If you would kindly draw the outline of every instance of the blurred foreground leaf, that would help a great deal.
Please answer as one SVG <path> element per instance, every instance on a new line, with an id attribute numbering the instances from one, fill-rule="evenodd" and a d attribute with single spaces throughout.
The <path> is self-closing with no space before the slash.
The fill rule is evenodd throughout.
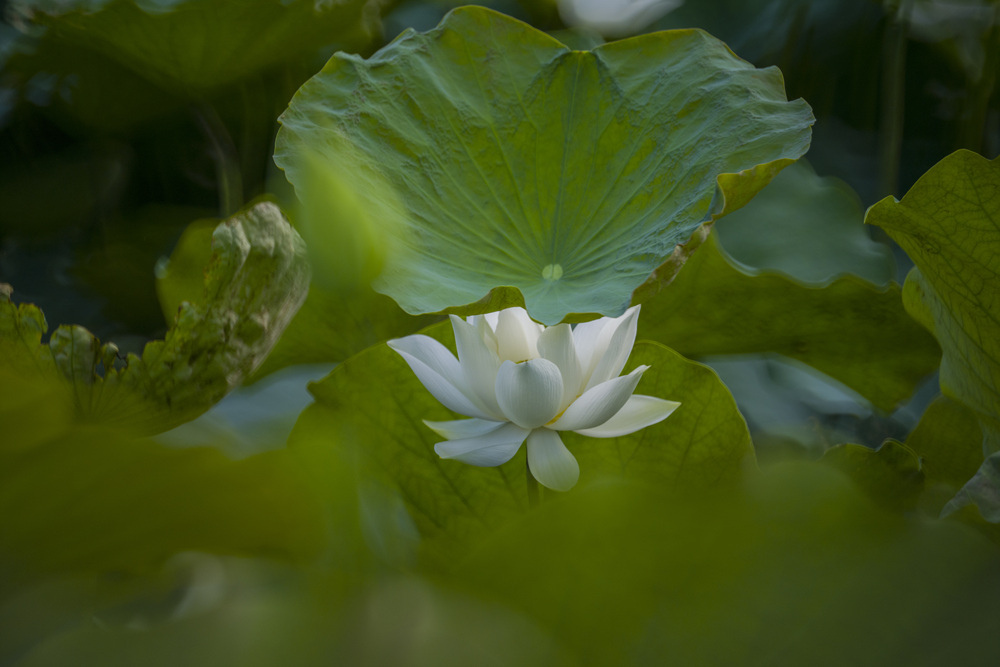
<path id="1" fill-rule="evenodd" d="M 917 384 L 934 370 L 940 356 L 934 340 L 904 312 L 898 286 L 879 288 L 851 275 L 836 280 L 822 289 L 807 287 L 779 275 L 741 272 L 720 251 L 714 233 L 691 259 L 673 283 L 645 305 L 639 324 L 639 337 L 658 340 L 691 357 L 728 354 L 777 353 L 802 361 L 852 388 L 883 410 L 890 410 L 912 394 Z"/>
<path id="2" fill-rule="evenodd" d="M 114 431 L 89 427 L 68 432 L 30 450 L 4 454 L 0 481 L 0 564 L 5 572 L 3 589 L 9 592 L 38 575 L 53 572 L 134 572 L 155 566 L 177 551 L 198 550 L 226 553 L 247 553 L 304 559 L 317 555 L 323 528 L 315 499 L 304 489 L 295 465 L 283 451 L 270 452 L 235 462 L 213 448 L 178 449 L 123 436 Z"/>
<path id="3" fill-rule="evenodd" d="M 27 355 L 19 359 L 21 363 L 17 366 L 0 367 L 0 422 L 3 426 L 0 441 L 0 455 L 13 451 L 28 449 L 66 432 L 76 421 L 71 387 L 66 383 L 53 380 L 57 373 L 50 356 L 40 355 L 33 357 Z M 30 315 L 17 322 L 23 328 L 28 328 L 36 322 Z M 0 319 L 0 325 L 10 324 L 9 320 Z M 0 336 L 8 335 L 0 329 Z"/>
<path id="4" fill-rule="evenodd" d="M 835 178 L 817 176 L 808 163 L 800 161 L 784 170 L 745 207 L 720 220 L 716 227 L 719 243 L 728 255 L 739 262 L 760 270 L 781 272 L 796 280 L 812 284 L 823 284 L 848 272 L 878 285 L 889 283 L 895 273 L 890 247 L 873 241 L 863 223 L 864 211 L 858 197 L 849 186 Z"/>
<path id="5" fill-rule="evenodd" d="M 380 4 L 371 0 L 344 0 L 333 2 L 316 2 L 308 0 L 111 0 L 104 2 L 81 0 L 54 3 L 47 0 L 14 0 L 13 9 L 48 27 L 63 40 L 99 51 L 149 79 L 167 88 L 199 92 L 234 81 L 276 64 L 309 55 L 324 44 L 335 42 L 347 47 L 362 46 L 371 36 L 373 11 Z"/>
<path id="6" fill-rule="evenodd" d="M 841 474 L 814 464 L 777 466 L 746 477 L 743 484 L 680 496 L 665 488 L 624 480 L 589 486 L 576 493 L 562 494 L 482 537 L 472 554 L 453 558 L 431 574 L 374 574 L 357 580 L 349 593 L 315 572 L 190 554 L 192 563 L 215 562 L 208 577 L 194 572 L 189 585 L 174 589 L 182 604 L 152 600 L 169 613 L 151 619 L 142 600 L 57 625 L 17 665 L 304 665 L 461 665 L 476 664 L 557 665 L 783 665 L 993 665 L 1000 657 L 994 631 L 1000 612 L 1000 553 L 966 527 L 950 522 L 915 521 L 884 511 L 863 497 Z"/>
<path id="7" fill-rule="evenodd" d="M 439 557 L 483 532 L 496 528 L 527 508 L 525 457 L 522 449 L 509 463 L 493 468 L 479 468 L 452 460 L 442 460 L 432 448 L 441 439 L 421 421 L 455 419 L 418 381 L 403 359 L 382 343 L 347 360 L 322 381 L 309 386 L 318 403 L 303 412 L 288 444 L 302 459 L 320 487 L 331 488 L 331 475 L 342 482 L 345 470 L 361 479 L 378 480 L 400 498 L 432 557 Z M 641 363 L 651 365 L 636 391 L 681 402 L 681 407 L 666 421 L 627 437 L 597 440 L 566 433 L 566 444 L 580 460 L 581 486 L 609 477 L 643 480 L 677 489 L 701 488 L 735 480 L 754 456 L 745 424 L 726 388 L 711 370 L 657 344 L 641 342 L 636 344 L 626 371 Z M 439 323 L 423 332 L 449 345 L 453 345 L 450 323 Z"/>
<path id="8" fill-rule="evenodd" d="M 344 139 L 380 168 L 405 207 L 408 251 L 388 266 L 374 285 L 411 313 L 433 312 L 478 301 L 496 286 L 520 289 L 532 317 L 552 325 L 571 312 L 621 314 L 635 289 L 666 261 L 656 280 L 670 280 L 685 255 L 674 247 L 687 242 L 703 224 L 743 205 L 783 167 L 800 156 L 808 146 L 812 114 L 804 101 L 787 102 L 778 70 L 758 70 L 735 57 L 721 42 L 698 30 L 657 33 L 577 52 L 521 22 L 477 6 L 452 11 L 435 30 L 420 34 L 408 31 L 367 60 L 340 53 L 299 90 L 282 117 L 274 158 L 303 199 L 308 199 L 306 174 L 311 156 L 338 161 Z M 376 193 L 358 192 L 360 199 L 374 198 Z"/>
<path id="9" fill-rule="evenodd" d="M 808 463 L 775 466 L 748 477 L 741 488 L 694 494 L 679 500 L 663 490 L 610 485 L 590 487 L 543 505 L 483 543 L 476 553 L 457 567 L 468 588 L 533 617 L 584 664 L 693 665 L 809 665 L 994 664 L 1000 657 L 994 631 L 1000 614 L 1000 553 L 967 527 L 949 522 L 923 523 L 885 512 L 863 497 L 839 473 Z"/>
<path id="10" fill-rule="evenodd" d="M 358 583 L 359 592 L 346 597 L 321 579 L 284 571 L 255 562 L 233 565 L 230 558 L 215 567 L 228 566 L 215 581 L 201 583 L 205 588 L 214 584 L 222 589 L 214 605 L 142 628 L 95 623 L 89 620 L 56 628 L 52 636 L 32 649 L 18 667 L 76 665 L 168 667 L 273 667 L 282 663 L 299 667 L 327 667 L 331 665 L 414 667 L 465 667 L 469 665 L 498 664 L 531 667 L 550 667 L 568 664 L 565 652 L 529 618 L 484 599 L 452 590 L 448 586 L 416 577 L 391 576 Z"/>
<path id="11" fill-rule="evenodd" d="M 304 165 L 298 174 L 302 180 L 298 193 L 299 205 L 293 218 L 306 243 L 314 271 L 314 283 L 326 289 L 348 294 L 366 288 L 394 258 L 400 244 L 405 244 L 404 212 L 391 187 L 381 176 L 377 167 L 371 164 L 345 141 L 339 142 L 335 139 L 337 130 L 331 129 L 325 140 L 325 145 L 332 146 L 333 155 L 305 152 L 300 157 Z"/>
<path id="12" fill-rule="evenodd" d="M 340 362 L 368 347 L 391 338 L 409 335 L 434 322 L 439 316 L 430 315 L 414 317 L 402 311 L 393 300 L 366 287 L 345 294 L 334 290 L 326 290 L 314 284 L 310 289 L 307 298 L 264 363 L 252 376 L 252 381 L 286 366 L 301 364 Z"/>
<path id="13" fill-rule="evenodd" d="M 824 454 L 822 461 L 846 474 L 868 495 L 878 502 L 898 511 L 912 510 L 924 488 L 924 476 L 921 461 L 912 449 L 901 443 L 888 439 L 876 449 L 856 444 L 844 444 L 833 447 Z"/>
<path id="14" fill-rule="evenodd" d="M 68 380 L 76 411 L 82 421 L 107 423 L 145 433 L 159 432 L 194 418 L 225 395 L 262 362 L 306 296 L 310 276 L 302 242 L 274 204 L 260 203 L 220 224 L 212 234 L 212 258 L 206 270 L 203 290 L 198 303 L 183 302 L 165 339 L 147 344 L 141 358 L 130 353 L 123 363 L 113 342 L 102 345 L 84 327 L 63 325 L 53 333 L 47 346 L 40 344 L 47 327 L 41 311 L 33 305 L 16 306 L 9 301 L 10 291 L 0 291 L 0 371 L 15 373 L 36 373 L 52 382 Z"/>
<path id="15" fill-rule="evenodd" d="M 917 425 L 906 440 L 906 445 L 920 457 L 922 469 L 925 475 L 928 495 L 922 503 L 933 513 L 938 513 L 947 501 L 953 497 L 963 485 L 971 479 L 983 462 L 982 432 L 973 413 L 961 404 L 943 396 L 938 398 L 928 406 Z"/>
<path id="16" fill-rule="evenodd" d="M 882 227 L 900 244 L 916 264 L 908 276 L 904 288 L 905 308 L 937 337 L 943 351 L 940 376 L 942 392 L 973 410 L 982 428 L 984 454 L 994 454 L 948 507 L 953 510 L 972 502 L 989 521 L 1000 522 L 1000 252 L 1000 158 L 991 161 L 969 151 L 957 151 L 937 164 L 899 201 L 887 197 L 871 208 L 866 221 Z"/>

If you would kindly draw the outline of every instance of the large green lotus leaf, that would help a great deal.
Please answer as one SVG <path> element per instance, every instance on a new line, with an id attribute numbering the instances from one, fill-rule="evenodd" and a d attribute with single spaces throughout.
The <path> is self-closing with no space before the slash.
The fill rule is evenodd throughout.
<path id="1" fill-rule="evenodd" d="M 340 53 L 298 91 L 282 118 L 274 158 L 303 199 L 307 199 L 308 165 L 314 154 L 333 162 L 344 160 L 344 143 L 366 163 L 377 165 L 405 207 L 406 251 L 392 261 L 374 285 L 411 313 L 432 312 L 481 300 L 495 286 L 519 289 L 533 318 L 553 324 L 570 312 L 621 314 L 637 289 L 665 261 L 671 268 L 660 273 L 671 277 L 686 254 L 680 249 L 703 224 L 744 204 L 781 169 L 808 149 L 812 116 L 804 101 L 787 102 L 780 73 L 775 69 L 758 70 L 733 55 L 723 44 L 700 30 L 654 33 L 577 52 L 523 23 L 479 7 L 453 10 L 435 30 L 420 34 L 408 31 L 367 60 Z"/>
<path id="2" fill-rule="evenodd" d="M 899 202 L 890 196 L 870 208 L 866 222 L 882 227 L 902 246 L 916 265 L 907 278 L 903 296 L 907 309 L 936 336 L 943 350 L 940 381 L 943 393 L 969 406 L 981 421 L 988 453 L 1000 450 L 1000 252 L 1000 159 L 990 160 L 965 150 L 951 154 L 926 173 Z"/>
<path id="3" fill-rule="evenodd" d="M 82 421 L 112 423 L 144 433 L 162 431 L 200 415 L 260 365 L 307 295 L 310 274 L 303 243 L 274 204 L 260 203 L 218 225 L 212 235 L 212 257 L 205 271 L 203 289 L 198 302 L 183 302 L 165 339 L 147 344 L 141 357 L 130 353 L 123 361 L 114 343 L 103 344 L 80 326 L 59 326 L 45 347 L 40 341 L 48 326 L 39 308 L 30 305 L 15 306 L 10 300 L 10 289 L 0 290 L 0 372 L 37 374 L 52 382 L 68 382 L 77 414 Z"/>
<path id="4" fill-rule="evenodd" d="M 322 381 L 310 387 L 318 402 L 303 413 L 289 440 L 289 446 L 302 457 L 320 487 L 331 489 L 330 476 L 346 468 L 356 469 L 361 480 L 375 480 L 397 490 L 419 533 L 430 541 L 424 546 L 431 557 L 447 552 L 448 546 L 467 541 L 485 528 L 495 528 L 528 507 L 524 448 L 507 465 L 482 469 L 452 460 L 442 460 L 432 448 L 441 439 L 421 422 L 456 418 L 423 387 L 401 357 L 382 343 L 346 360 Z M 654 343 L 636 343 L 628 369 L 642 363 L 650 366 L 636 392 L 678 401 L 683 404 L 665 421 L 626 438 L 586 440 L 568 432 L 564 440 L 581 462 L 580 486 L 609 477 L 645 480 L 682 489 L 699 488 L 735 479 L 753 457 L 749 434 L 731 396 L 713 371 Z M 423 331 L 453 348 L 451 324 L 441 322 Z"/>
<path id="5" fill-rule="evenodd" d="M 740 270 L 721 252 L 713 233 L 700 251 L 694 254 L 676 280 L 644 305 L 639 324 L 639 336 L 663 342 L 689 357 L 732 354 L 777 353 L 802 361 L 851 387 L 882 409 L 889 410 L 911 395 L 918 383 L 934 370 L 940 357 L 935 341 L 903 309 L 898 285 L 879 288 L 855 276 L 845 276 L 820 289 L 808 287 L 780 275 Z"/>
<path id="6" fill-rule="evenodd" d="M 122 436 L 118 430 L 86 427 L 68 430 L 28 450 L 0 453 L 0 535 L 0 567 L 5 573 L 3 591 L 8 592 L 35 576 L 53 572 L 137 572 L 154 566 L 176 552 L 194 550 L 278 556 L 305 559 L 316 557 L 323 542 L 323 527 L 318 500 L 302 484 L 300 471 L 282 450 L 233 461 L 214 448 L 173 448 Z"/>
<path id="7" fill-rule="evenodd" d="M 1000 453 L 1000 252 L 1000 158 L 991 161 L 969 151 L 959 151 L 945 158 L 926 173 L 900 201 L 888 197 L 871 208 L 866 221 L 883 228 L 902 246 L 916 265 L 907 277 L 903 298 L 908 311 L 937 337 L 943 351 L 940 375 L 941 392 L 973 410 L 982 428 L 985 455 Z M 1000 522 L 1000 458 L 988 459 L 959 498 L 975 502 L 983 516 L 994 522 Z M 958 507 L 958 499 L 948 507 Z"/>
<path id="8" fill-rule="evenodd" d="M 530 616 L 586 665 L 814 665 L 994 664 L 1000 657 L 994 631 L 1000 610 L 1000 556 L 995 548 L 967 527 L 951 522 L 929 522 L 887 512 L 865 498 L 839 473 L 814 463 L 773 465 L 747 477 L 738 487 L 687 495 L 683 504 L 673 503 L 668 488 L 638 490 L 626 484 L 594 486 L 542 506 L 483 541 L 477 550 L 458 564 L 457 578 L 484 596 Z"/>
<path id="9" fill-rule="evenodd" d="M 335 42 L 347 48 L 362 46 L 371 38 L 379 0 L 129 0 L 52 2 L 48 0 L 15 0 L 12 8 L 49 27 L 60 39 L 99 51 L 158 84 L 183 91 L 204 91 L 239 79 L 274 65 L 310 55 L 321 46 Z"/>

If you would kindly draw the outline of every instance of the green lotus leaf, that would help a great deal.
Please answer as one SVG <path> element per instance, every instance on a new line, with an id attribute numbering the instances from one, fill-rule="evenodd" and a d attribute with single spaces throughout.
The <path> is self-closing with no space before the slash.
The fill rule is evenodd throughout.
<path id="1" fill-rule="evenodd" d="M 678 491 L 715 486 L 738 479 L 755 455 L 747 426 L 730 392 L 711 368 L 687 359 L 663 345 L 649 341 L 640 341 L 635 348 L 625 372 L 641 364 L 649 365 L 637 392 L 681 402 L 681 406 L 665 421 L 627 436 L 599 440 L 572 433 L 565 433 L 564 441 L 576 453 L 582 471 L 590 469 L 602 472 L 612 472 L 627 478 L 644 480 L 657 484 L 669 483 L 670 487 Z"/>
<path id="2" fill-rule="evenodd" d="M 202 91 L 237 80 L 274 65 L 310 55 L 321 46 L 334 42 L 349 48 L 363 45 L 372 37 L 379 0 L 106 0 L 71 0 L 65 3 L 46 0 L 14 0 L 11 9 L 49 27 L 60 39 L 99 51 L 164 87 L 186 91 Z"/>
<path id="3" fill-rule="evenodd" d="M 934 340 L 903 309 L 898 285 L 879 288 L 855 276 L 844 276 L 821 288 L 808 287 L 778 274 L 742 271 L 721 252 L 714 232 L 701 250 L 693 255 L 676 281 L 645 304 L 639 323 L 639 337 L 660 341 L 689 357 L 760 353 L 775 353 L 799 360 L 854 389 L 882 409 L 890 410 L 913 393 L 918 383 L 934 371 L 941 356 Z"/>
<path id="4" fill-rule="evenodd" d="M 141 357 L 130 353 L 123 359 L 114 343 L 103 344 L 81 326 L 59 326 L 45 346 L 40 341 L 48 326 L 40 310 L 32 305 L 15 306 L 10 300 L 10 289 L 0 290 L 0 372 L 37 374 L 50 382 L 68 382 L 76 412 L 82 421 L 111 423 L 143 433 L 162 431 L 189 420 L 208 409 L 260 365 L 307 295 L 310 274 L 303 242 L 274 204 L 260 203 L 218 225 L 211 236 L 212 252 L 198 302 L 183 301 L 164 339 L 147 344 Z"/>
<path id="5" fill-rule="evenodd" d="M 863 223 L 864 211 L 857 195 L 847 184 L 832 177 L 819 177 L 808 163 L 801 161 L 784 170 L 745 207 L 722 219 L 715 227 L 722 247 L 736 261 L 759 270 L 776 271 L 808 284 L 822 285 L 839 276 L 850 273 L 880 285 L 888 283 L 894 275 L 895 269 L 890 248 L 885 244 L 873 241 Z"/>
<path id="6" fill-rule="evenodd" d="M 883 227 L 917 264 L 907 277 L 903 295 L 907 310 L 936 336 L 943 350 L 940 381 L 943 393 L 973 409 L 983 426 L 987 453 L 1000 451 L 1000 255 L 996 250 L 1000 242 L 1000 159 L 989 160 L 964 149 L 947 157 L 927 172 L 899 202 L 890 196 L 869 209 L 866 222 Z"/>
<path id="7" fill-rule="evenodd" d="M 1000 244 L 1000 159 L 989 160 L 964 149 L 945 158 L 919 179 L 903 199 L 885 198 L 870 209 L 866 221 L 882 227 L 900 244 L 916 264 L 908 276 L 903 290 L 906 309 L 935 335 L 943 351 L 940 376 L 941 392 L 970 408 L 982 427 L 984 455 L 994 454 L 945 510 L 952 510 L 973 501 L 987 520 L 1000 523 L 1000 396 L 1000 255 L 995 251 Z"/>
<path id="8" fill-rule="evenodd" d="M 327 378 L 309 387 L 318 402 L 303 413 L 289 440 L 290 448 L 304 458 L 306 468 L 315 472 L 317 487 L 329 489 L 337 486 L 329 481 L 345 469 L 356 470 L 360 480 L 377 480 L 398 495 L 420 535 L 427 539 L 426 553 L 438 555 L 523 511 L 528 505 L 524 448 L 509 462 L 496 468 L 480 468 L 438 457 L 432 446 L 442 439 L 421 422 L 456 418 L 424 388 L 401 357 L 383 343 L 368 349 L 338 366 Z M 580 461 L 580 486 L 608 477 L 648 481 L 678 489 L 701 488 L 737 479 L 753 456 L 749 433 L 731 395 L 712 370 L 655 343 L 637 342 L 626 371 L 640 364 L 650 364 L 636 392 L 679 401 L 683 405 L 665 421 L 630 436 L 596 440 L 566 432 L 564 440 Z M 445 321 L 422 331 L 454 349 L 451 325 Z"/>
<path id="9" fill-rule="evenodd" d="M 332 162 L 355 159 L 379 169 L 404 206 L 402 250 L 373 284 L 411 313 L 434 312 L 478 301 L 498 286 L 518 289 L 533 317 L 551 325 L 571 313 L 621 314 L 632 299 L 632 292 L 666 262 L 659 279 L 672 276 L 691 248 L 674 251 L 708 222 L 744 204 L 780 170 L 807 150 L 813 114 L 803 101 L 787 102 L 780 73 L 775 69 L 758 70 L 733 55 L 723 43 L 696 29 L 656 33 L 577 51 L 522 23 L 481 7 L 453 10 L 434 31 L 405 33 L 369 59 L 338 53 L 296 94 L 282 118 L 274 157 L 302 199 L 308 199 L 308 167 L 313 155 Z M 374 199 L 375 193 L 361 191 L 358 197 Z"/>

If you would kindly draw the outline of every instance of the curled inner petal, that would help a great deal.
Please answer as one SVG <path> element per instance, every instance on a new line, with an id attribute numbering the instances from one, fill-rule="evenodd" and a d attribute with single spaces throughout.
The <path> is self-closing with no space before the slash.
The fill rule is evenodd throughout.
<path id="1" fill-rule="evenodd" d="M 582 392 L 582 373 L 580 361 L 577 355 L 572 330 L 568 324 L 562 324 L 545 329 L 539 337 L 537 346 L 540 356 L 556 364 L 560 371 L 563 382 L 563 394 L 560 404 L 560 409 L 564 409 Z"/>
<path id="2" fill-rule="evenodd" d="M 477 328 L 452 314 L 451 321 L 456 341 L 458 356 L 466 386 L 478 403 L 491 418 L 503 421 L 503 417 L 497 404 L 495 396 L 495 379 L 500 363 L 497 353 L 487 345 Z"/>
<path id="3" fill-rule="evenodd" d="M 518 362 L 538 357 L 536 344 L 540 331 L 539 326 L 532 321 L 524 309 L 515 307 L 506 309 L 499 312 L 495 332 L 498 342 L 498 353 L 501 360 L 507 360 Z"/>
<path id="4" fill-rule="evenodd" d="M 610 336 L 600 358 L 596 359 L 596 363 L 586 385 L 586 390 L 618 376 L 624 367 L 634 345 L 636 335 L 639 309 L 639 305 L 629 309 L 615 321 L 614 325 L 606 327 L 602 333 L 602 337 L 611 331 Z"/>
<path id="5" fill-rule="evenodd" d="M 559 410 L 563 392 L 562 379 L 558 367 L 550 361 L 543 359 L 534 359 L 521 363 L 503 361 L 496 378 L 496 395 L 497 401 L 506 418 L 524 428 L 531 429 L 539 427 L 554 418 Z"/>
<path id="6" fill-rule="evenodd" d="M 640 366 L 627 375 L 615 378 L 589 389 L 573 402 L 565 411 L 549 428 L 556 430 L 577 430 L 594 428 L 608 421 L 625 405 L 635 388 L 642 374 L 649 366 Z"/>

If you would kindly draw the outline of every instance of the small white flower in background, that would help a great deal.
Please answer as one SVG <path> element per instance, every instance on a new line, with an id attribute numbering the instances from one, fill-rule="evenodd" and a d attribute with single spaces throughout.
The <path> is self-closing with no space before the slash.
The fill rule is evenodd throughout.
<path id="1" fill-rule="evenodd" d="M 633 307 L 617 318 L 603 318 L 571 327 L 568 323 L 547 327 L 533 322 L 521 307 L 464 319 L 451 315 L 459 358 L 429 336 L 414 335 L 388 341 L 388 345 L 405 359 L 422 384 L 446 407 L 471 419 L 424 423 L 447 440 L 434 445 L 439 456 L 478 466 L 499 466 L 512 458 L 526 439 L 528 464 L 532 477 L 548 488 L 566 492 L 575 485 L 579 476 L 579 464 L 562 442 L 558 431 L 574 431 L 586 436 L 604 438 L 623 436 L 666 419 L 680 403 L 632 393 L 647 366 L 640 366 L 627 375 L 620 376 L 634 343 L 640 306 Z"/>

